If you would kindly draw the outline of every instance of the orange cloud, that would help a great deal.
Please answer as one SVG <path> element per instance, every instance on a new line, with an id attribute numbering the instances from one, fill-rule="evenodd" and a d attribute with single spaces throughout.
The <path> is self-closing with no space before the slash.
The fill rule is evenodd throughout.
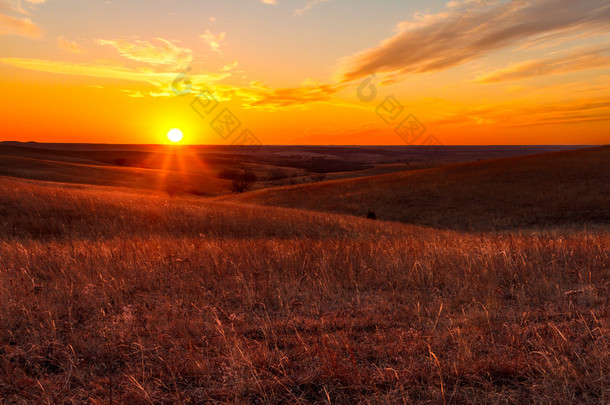
<path id="1" fill-rule="evenodd" d="M 333 98 L 335 94 L 344 89 L 347 85 L 339 84 L 305 84 L 299 87 L 283 88 L 272 89 L 259 82 L 251 82 L 249 87 L 239 88 L 224 88 L 224 91 L 232 94 L 242 99 L 244 108 L 271 111 L 290 108 L 304 108 L 313 103 L 321 103 L 337 105 L 341 105 L 353 107 L 355 105 Z"/>
<path id="2" fill-rule="evenodd" d="M 28 18 L 20 18 L 8 16 L 9 15 L 0 14 L 0 35 L 15 35 L 27 37 L 32 38 L 38 38 L 42 36 L 42 31 Z"/>
<path id="3" fill-rule="evenodd" d="M 211 48 L 215 52 L 220 52 L 220 47 L 222 42 L 226 36 L 226 32 L 222 32 L 218 34 L 213 34 L 210 30 L 206 30 L 205 34 L 200 35 L 200 38 L 204 40 Z"/>
<path id="4" fill-rule="evenodd" d="M 537 103 L 530 105 L 524 105 L 522 100 L 520 103 L 476 106 L 458 109 L 436 120 L 430 121 L 430 126 L 454 126 L 493 125 L 506 128 L 539 126 L 565 124 L 584 122 L 610 120 L 610 97 L 599 97 L 572 101 Z"/>
<path id="5" fill-rule="evenodd" d="M 19 0 L 0 0 L 0 35 L 16 35 L 31 38 L 38 38 L 42 36 L 42 30 L 29 19 L 30 14 L 27 10 L 23 9 Z M 45 0 L 26 0 L 26 2 L 33 4 L 40 4 L 45 2 Z"/>
<path id="6" fill-rule="evenodd" d="M 158 45 L 151 44 L 149 41 L 142 41 L 138 40 L 131 42 L 122 39 L 116 40 L 108 40 L 100 39 L 96 41 L 100 46 L 108 45 L 113 47 L 123 56 L 129 59 L 153 65 L 162 65 L 183 66 L 192 61 L 193 57 L 190 49 L 178 47 L 171 42 L 161 38 L 157 38 Z"/>
<path id="7" fill-rule="evenodd" d="M 537 76 L 566 73 L 585 70 L 601 68 L 610 66 L 610 56 L 605 54 L 608 48 L 603 49 L 597 48 L 587 48 L 578 50 L 561 55 L 544 59 L 534 60 L 512 65 L 506 68 L 491 72 L 477 79 L 478 82 L 485 83 L 491 83 L 514 80 L 529 78 Z"/>
<path id="8" fill-rule="evenodd" d="M 398 25 L 396 35 L 383 41 L 376 47 L 364 51 L 344 60 L 340 73 L 344 81 L 354 80 L 375 73 L 386 73 L 394 75 L 403 75 L 411 73 L 441 71 L 467 62 L 482 56 L 494 50 L 517 44 L 525 40 L 549 34 L 566 33 L 576 31 L 602 31 L 610 27 L 610 9 L 606 0 L 541 0 L 528 2 L 519 0 L 499 3 L 474 0 L 448 2 L 446 11 L 438 14 L 420 16 L 413 22 L 404 22 Z"/>
<path id="9" fill-rule="evenodd" d="M 76 43 L 75 41 L 71 41 L 69 40 L 64 37 L 58 37 L 56 41 L 56 44 L 61 51 L 68 53 L 81 54 L 85 52 L 83 48 Z"/>
<path id="10" fill-rule="evenodd" d="M 313 103 L 324 103 L 338 105 L 355 106 L 349 103 L 332 98 L 337 93 L 348 86 L 343 84 L 305 84 L 300 87 L 272 89 L 258 82 L 252 82 L 249 87 L 240 87 L 216 84 L 220 81 L 232 75 L 224 66 L 219 73 L 185 74 L 190 84 L 187 93 L 197 93 L 204 89 L 210 90 L 218 100 L 226 101 L 235 97 L 239 98 L 245 108 L 261 110 L 274 110 L 288 108 L 302 108 Z M 154 91 L 146 91 L 127 89 L 123 90 L 131 97 L 171 97 L 176 95 L 172 87 L 178 76 L 177 72 L 161 72 L 136 70 L 118 66 L 82 64 L 48 60 L 20 58 L 1 58 L 0 62 L 9 65 L 20 68 L 42 72 L 106 79 L 112 79 L 152 84 L 159 89 Z"/>
<path id="11" fill-rule="evenodd" d="M 150 70 L 146 71 L 136 70 L 118 66 L 78 64 L 66 62 L 36 59 L 16 58 L 1 58 L 0 62 L 9 65 L 16 67 L 35 71 L 69 75 L 73 75 L 97 78 L 122 80 L 134 82 L 148 83 L 166 89 L 170 88 L 171 83 L 176 79 L 179 73 L 171 72 L 157 72 Z M 210 85 L 231 75 L 228 71 L 219 73 L 206 73 L 189 76 L 194 88 L 198 86 Z"/>

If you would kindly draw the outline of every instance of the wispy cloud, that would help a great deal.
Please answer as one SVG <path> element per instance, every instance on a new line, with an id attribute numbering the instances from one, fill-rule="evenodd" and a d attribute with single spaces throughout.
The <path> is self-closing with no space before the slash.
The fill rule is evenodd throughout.
<path id="1" fill-rule="evenodd" d="M 0 0 L 0 35 L 14 35 L 32 38 L 40 38 L 42 35 L 42 31 L 37 25 L 33 23 L 30 17 L 30 13 L 22 7 L 22 2 L 19 0 Z M 44 3 L 46 0 L 27 0 L 28 3 L 37 4 Z"/>
<path id="2" fill-rule="evenodd" d="M 472 106 L 465 108 L 456 108 L 451 112 L 445 113 L 443 117 L 428 122 L 431 126 L 457 126 L 492 125 L 496 127 L 512 128 L 517 127 L 530 127 L 552 125 L 568 124 L 585 122 L 610 120 L 610 97 L 598 97 L 575 100 L 550 102 L 540 102 L 527 105 L 516 103 L 499 103 L 491 105 Z"/>
<path id="3" fill-rule="evenodd" d="M 297 87 L 273 89 L 259 82 L 251 82 L 249 87 L 230 89 L 234 94 L 242 99 L 244 107 L 261 110 L 268 110 L 272 111 L 281 109 L 294 108 L 305 108 L 315 103 L 338 104 L 347 104 L 332 97 L 347 86 L 343 85 L 329 84 L 307 84 Z"/>
<path id="4" fill-rule="evenodd" d="M 221 32 L 217 34 L 212 33 L 209 29 L 203 34 L 199 37 L 204 40 L 204 42 L 208 44 L 212 50 L 216 52 L 220 52 L 220 48 L 221 44 L 226 36 L 226 32 Z"/>
<path id="5" fill-rule="evenodd" d="M 483 83 L 491 83 L 522 79 L 545 75 L 559 74 L 605 67 L 610 66 L 610 56 L 606 54 L 608 48 L 588 48 L 577 50 L 556 56 L 514 64 L 504 69 L 497 70 L 489 73 L 478 78 L 477 81 Z"/>
<path id="6" fill-rule="evenodd" d="M 296 16 L 304 15 L 303 14 L 317 5 L 326 2 L 331 1 L 333 0 L 308 0 L 306 4 L 302 7 L 298 9 L 295 10 L 293 14 Z"/>
<path id="7" fill-rule="evenodd" d="M 271 5 L 276 5 L 277 3 L 277 1 L 275 0 L 259 0 L 262 2 L 260 3 Z"/>
<path id="8" fill-rule="evenodd" d="M 344 84 L 334 85 L 314 83 L 305 83 L 298 87 L 273 89 L 259 82 L 251 82 L 248 86 L 242 87 L 218 83 L 222 80 L 231 77 L 230 70 L 235 66 L 235 62 L 224 67 L 218 72 L 212 72 L 196 74 L 188 74 L 188 79 L 190 83 L 190 92 L 195 94 L 204 89 L 211 91 L 220 100 L 240 99 L 245 108 L 270 111 L 291 108 L 305 108 L 316 103 L 352 106 L 354 105 L 332 97 L 337 93 L 348 86 Z M 36 59 L 18 58 L 0 58 L 0 63 L 28 70 L 66 75 L 71 75 L 102 79 L 109 79 L 150 84 L 155 86 L 156 90 L 148 91 L 123 89 L 130 97 L 169 97 L 177 95 L 172 91 L 172 85 L 178 76 L 178 72 L 158 72 L 151 70 L 139 70 L 118 66 L 88 64 Z"/>
<path id="9" fill-rule="evenodd" d="M 517 45 L 521 42 L 546 35 L 579 32 L 599 33 L 610 27 L 610 5 L 607 0 L 547 0 L 527 1 L 519 0 L 503 1 L 466 0 L 450 2 L 442 13 L 416 16 L 415 21 L 407 21 L 398 25 L 396 35 L 383 41 L 376 47 L 363 51 L 344 61 L 340 72 L 343 80 L 352 80 L 367 76 L 375 72 L 398 76 L 413 73 L 440 71 L 471 61 L 497 49 Z"/>
<path id="10" fill-rule="evenodd" d="M 123 57 L 133 60 L 153 65 L 160 65 L 183 66 L 187 64 L 193 60 L 192 51 L 186 48 L 181 48 L 169 41 L 161 38 L 156 38 L 157 44 L 146 41 L 136 40 L 132 42 L 123 39 L 111 40 L 98 39 L 96 43 L 103 46 L 108 45 L 114 47 Z"/>
<path id="11" fill-rule="evenodd" d="M 30 18 L 19 18 L 0 14 L 0 35 L 15 35 L 33 38 L 38 38 L 42 36 L 42 30 L 32 22 Z"/>
<path id="12" fill-rule="evenodd" d="M 178 75 L 176 72 L 157 72 L 150 70 L 138 70 L 121 67 L 105 65 L 100 65 L 82 64 L 49 60 L 18 58 L 1 58 L 0 62 L 9 65 L 16 67 L 35 71 L 69 75 L 82 76 L 96 78 L 122 80 L 134 82 L 148 83 L 163 88 L 169 88 L 169 86 Z M 228 72 L 221 72 L 219 73 L 205 73 L 188 76 L 194 87 L 199 86 L 210 85 L 232 75 Z"/>
<path id="13" fill-rule="evenodd" d="M 56 39 L 56 44 L 61 51 L 66 53 L 81 54 L 85 52 L 83 48 L 74 41 L 71 41 L 61 36 Z"/>

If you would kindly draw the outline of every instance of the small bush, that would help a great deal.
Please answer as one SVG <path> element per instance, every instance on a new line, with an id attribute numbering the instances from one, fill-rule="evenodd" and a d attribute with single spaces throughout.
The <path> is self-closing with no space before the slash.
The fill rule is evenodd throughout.
<path id="1" fill-rule="evenodd" d="M 257 181 L 257 176 L 253 173 L 243 168 L 243 171 L 238 173 L 233 180 L 232 187 L 232 191 L 237 193 L 241 193 L 248 190 L 253 182 Z"/>

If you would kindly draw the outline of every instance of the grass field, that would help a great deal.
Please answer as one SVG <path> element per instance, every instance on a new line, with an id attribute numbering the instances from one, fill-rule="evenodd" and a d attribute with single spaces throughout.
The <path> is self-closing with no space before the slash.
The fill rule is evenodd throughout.
<path id="1" fill-rule="evenodd" d="M 608 148 L 476 163 L 395 174 L 257 191 L 222 200 L 180 195 L 173 197 L 141 189 L 71 184 L 0 177 L 0 397 L 4 403 L 168 404 L 173 403 L 559 403 L 609 403 L 610 397 L 610 239 L 608 195 Z M 372 221 L 362 217 L 371 209 L 383 220 Z"/>
<path id="2" fill-rule="evenodd" d="M 610 212 L 607 201 L 610 194 L 610 146 L 585 149 L 452 165 L 430 169 L 288 187 L 261 190 L 243 195 L 224 197 L 233 200 L 251 203 L 366 216 L 368 211 L 374 211 L 378 218 L 447 229 L 479 230 L 495 230 L 562 225 L 603 224 L 610 225 Z"/>

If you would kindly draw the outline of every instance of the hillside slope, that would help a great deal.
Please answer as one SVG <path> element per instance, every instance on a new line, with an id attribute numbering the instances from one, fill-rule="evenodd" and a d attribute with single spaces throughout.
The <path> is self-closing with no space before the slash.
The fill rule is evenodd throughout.
<path id="1" fill-rule="evenodd" d="M 610 207 L 607 200 L 610 195 L 610 146 L 485 161 L 424 170 L 263 190 L 228 198 L 243 202 L 364 216 L 372 210 L 379 219 L 424 225 L 440 228 L 482 230 L 581 224 L 610 224 Z"/>
<path id="2" fill-rule="evenodd" d="M 181 195 L 171 196 L 144 191 L 0 177 L 0 402 L 10 404 L 90 403 L 95 404 L 236 403 L 354 404 L 358 403 L 540 403 L 545 404 L 606 403 L 610 374 L 608 303 L 610 299 L 610 232 L 606 229 L 474 233 L 446 231 L 349 216 L 226 202 Z"/>

